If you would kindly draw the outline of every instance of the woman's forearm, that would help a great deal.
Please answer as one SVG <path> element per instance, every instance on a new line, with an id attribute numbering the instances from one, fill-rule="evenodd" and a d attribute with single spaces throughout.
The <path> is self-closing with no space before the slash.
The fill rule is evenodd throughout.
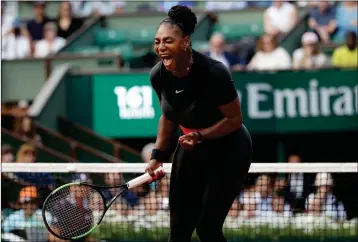
<path id="1" fill-rule="evenodd" d="M 159 120 L 158 129 L 157 139 L 155 144 L 155 148 L 163 151 L 167 151 L 169 148 L 174 134 L 178 126 L 178 125 L 169 120 L 164 116 L 162 115 Z"/>
<path id="2" fill-rule="evenodd" d="M 202 135 L 202 139 L 204 140 L 209 139 L 213 139 L 225 136 L 238 129 L 242 126 L 242 120 L 241 116 L 236 116 L 232 118 L 224 118 L 215 124 L 210 127 L 205 129 L 200 132 Z"/>

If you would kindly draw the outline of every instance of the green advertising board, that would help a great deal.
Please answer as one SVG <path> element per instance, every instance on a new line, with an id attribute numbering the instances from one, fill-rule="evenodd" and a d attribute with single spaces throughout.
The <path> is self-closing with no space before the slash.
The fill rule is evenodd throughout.
<path id="1" fill-rule="evenodd" d="M 93 77 L 93 128 L 96 132 L 108 137 L 150 137 L 156 135 L 157 123 L 161 113 L 159 102 L 157 97 L 150 84 L 148 74 L 123 74 L 119 75 L 97 75 Z"/>
<path id="2" fill-rule="evenodd" d="M 318 71 L 286 71 L 275 73 L 237 72 L 232 75 L 241 100 L 244 123 L 252 133 L 276 133 L 317 132 L 358 130 L 358 91 L 357 70 L 338 70 L 333 69 Z M 109 137 L 154 137 L 157 132 L 157 123 L 161 113 L 158 99 L 150 84 L 148 73 L 133 73 L 131 74 L 101 74 L 93 76 L 93 127 L 94 131 Z"/>

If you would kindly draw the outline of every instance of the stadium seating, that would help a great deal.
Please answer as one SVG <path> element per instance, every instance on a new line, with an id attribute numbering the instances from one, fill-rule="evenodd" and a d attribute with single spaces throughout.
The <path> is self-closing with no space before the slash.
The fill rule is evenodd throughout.
<path id="1" fill-rule="evenodd" d="M 134 45 L 141 45 L 152 46 L 156 31 L 156 27 L 151 26 L 149 27 L 145 27 L 137 29 L 138 28 L 134 28 L 128 31 L 129 33 L 129 42 L 133 44 Z"/>
<path id="2" fill-rule="evenodd" d="M 59 117 L 57 121 L 58 121 L 58 129 L 60 133 L 64 136 L 69 137 L 73 139 L 83 143 L 94 149 L 98 149 L 100 151 L 110 155 L 116 156 L 116 153 L 118 153 L 119 158 L 124 161 L 135 162 L 142 162 L 141 158 L 138 152 L 132 149 L 125 145 L 120 145 L 111 140 L 96 134 L 91 130 L 81 125 L 75 123 L 63 117 Z"/>
<path id="3" fill-rule="evenodd" d="M 127 42 L 128 33 L 126 30 L 110 29 L 104 29 L 106 28 L 99 30 L 96 33 L 96 45 L 100 46 L 115 45 L 122 44 Z"/>
<path id="4" fill-rule="evenodd" d="M 214 32 L 220 32 L 225 35 L 226 39 L 229 41 L 239 40 L 244 37 L 250 36 L 257 37 L 261 36 L 264 31 L 264 28 L 262 23 L 256 23 L 252 24 L 219 24 L 214 27 Z"/>
<path id="5" fill-rule="evenodd" d="M 119 45 L 107 46 L 103 47 L 102 51 L 106 53 L 117 53 L 121 55 L 121 56 L 125 61 L 130 60 L 131 60 L 134 54 L 133 53 L 133 45 L 129 44 L 123 44 Z"/>
<path id="6" fill-rule="evenodd" d="M 37 162 L 61 162 L 65 163 L 70 162 L 75 162 L 75 160 L 68 156 L 60 153 L 58 151 L 37 145 Z M 2 142 L 9 144 L 16 150 L 20 148 L 21 145 L 27 142 L 27 140 L 25 140 L 13 134 L 5 129 L 2 128 L 1 132 Z"/>

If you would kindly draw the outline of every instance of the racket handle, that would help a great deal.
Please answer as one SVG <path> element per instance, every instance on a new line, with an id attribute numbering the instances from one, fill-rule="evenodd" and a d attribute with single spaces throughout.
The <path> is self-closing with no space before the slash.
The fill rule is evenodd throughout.
<path id="1" fill-rule="evenodd" d="M 153 181 L 153 177 L 152 177 L 147 173 L 144 174 L 132 180 L 127 183 L 127 187 L 128 189 L 132 189 L 133 188 L 149 182 Z M 162 166 L 161 166 L 155 170 L 154 173 L 156 174 L 161 171 L 164 172 L 164 170 Z"/>

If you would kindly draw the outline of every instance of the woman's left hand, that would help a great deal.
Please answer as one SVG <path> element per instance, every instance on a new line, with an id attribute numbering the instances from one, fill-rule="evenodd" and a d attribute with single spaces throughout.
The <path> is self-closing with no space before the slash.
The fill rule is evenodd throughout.
<path id="1" fill-rule="evenodd" d="M 179 143 L 184 150 L 192 150 L 199 141 L 199 135 L 193 132 L 179 137 Z"/>

